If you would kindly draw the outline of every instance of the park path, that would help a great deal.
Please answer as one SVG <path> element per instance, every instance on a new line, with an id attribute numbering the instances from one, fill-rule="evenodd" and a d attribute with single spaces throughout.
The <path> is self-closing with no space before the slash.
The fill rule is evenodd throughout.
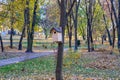
<path id="1" fill-rule="evenodd" d="M 36 53 L 38 52 L 34 53 L 27 53 L 23 56 L 12 58 L 1 60 L 0 61 L 0 66 L 3 66 L 16 63 L 20 62 L 31 59 L 36 58 L 37 58 L 50 55 L 54 54 L 54 52 L 48 52 L 50 51 L 46 52 L 42 52 Z"/>
<path id="2" fill-rule="evenodd" d="M 46 56 L 53 55 L 57 52 L 55 52 L 52 50 L 44 52 L 37 52 L 29 53 L 25 53 L 25 55 L 23 56 L 12 58 L 1 60 L 0 61 L 0 66 L 3 66 L 11 64 L 18 63 L 23 61 L 32 59 L 41 57 Z M 68 48 L 65 48 L 64 51 L 68 50 Z"/>

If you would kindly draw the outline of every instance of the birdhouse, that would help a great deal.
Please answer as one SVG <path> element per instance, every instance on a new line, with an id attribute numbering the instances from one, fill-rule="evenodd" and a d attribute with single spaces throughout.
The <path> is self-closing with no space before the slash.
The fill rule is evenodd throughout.
<path id="1" fill-rule="evenodd" d="M 50 32 L 52 35 L 53 42 L 62 42 L 62 31 L 61 27 L 53 27 L 50 31 Z"/>

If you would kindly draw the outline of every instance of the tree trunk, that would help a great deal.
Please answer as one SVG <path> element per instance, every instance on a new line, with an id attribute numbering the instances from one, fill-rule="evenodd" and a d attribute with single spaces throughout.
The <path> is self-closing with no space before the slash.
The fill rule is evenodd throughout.
<path id="1" fill-rule="evenodd" d="M 14 20 L 13 15 L 14 17 L 14 13 L 13 10 L 14 12 L 13 8 L 14 8 L 13 4 L 11 4 L 11 9 L 10 7 L 11 10 L 10 15 L 11 13 L 10 22 L 11 29 L 10 38 L 10 48 L 13 48 L 13 30 L 14 32 L 13 26 Z M 11 3 L 15 2 L 13 1 L 15 0 L 11 0 Z"/>
<path id="2" fill-rule="evenodd" d="M 77 31 L 78 27 L 77 29 L 78 17 L 78 11 L 80 3 L 80 0 L 78 0 L 78 2 L 77 1 L 77 0 L 76 0 L 75 4 L 76 2 L 75 7 L 75 17 L 73 11 L 72 12 L 74 24 L 74 30 L 75 34 L 74 32 L 75 40 L 75 45 L 74 49 L 75 51 L 78 50 L 78 46 L 77 41 L 78 40 L 77 37 Z"/>
<path id="3" fill-rule="evenodd" d="M 10 48 L 13 48 L 13 28 L 11 28 L 10 39 Z M 13 26 L 13 25 L 14 24 L 10 25 Z"/>
<path id="4" fill-rule="evenodd" d="M 72 46 L 72 25 L 70 21 L 70 27 L 69 38 L 69 48 L 73 47 Z"/>
<path id="5" fill-rule="evenodd" d="M 25 31 L 27 24 L 27 8 L 25 8 L 24 13 L 24 24 L 21 37 L 20 38 L 19 45 L 18 46 L 18 50 L 22 50 L 22 42 L 23 38 L 25 35 Z"/>
<path id="6" fill-rule="evenodd" d="M 0 39 L 1 43 L 0 41 L 1 45 L 1 50 L 3 53 L 4 49 L 2 39 L 1 35 L 0 34 Z"/>
<path id="7" fill-rule="evenodd" d="M 104 43 L 104 37 L 102 35 L 101 39 L 102 41 L 102 46 Z"/>
<path id="8" fill-rule="evenodd" d="M 91 33 L 91 50 L 94 51 L 94 45 L 93 41 L 92 32 Z"/>
<path id="9" fill-rule="evenodd" d="M 112 39 L 113 44 L 112 46 L 114 49 L 115 41 L 115 28 L 113 26 L 113 41 Z"/>
<path id="10" fill-rule="evenodd" d="M 72 28 L 73 30 L 72 21 L 72 16 L 71 13 L 69 17 L 70 20 L 69 23 L 67 19 L 67 26 L 69 39 L 69 48 L 73 47 L 72 46 Z"/>
<path id="11" fill-rule="evenodd" d="M 69 37 L 69 48 L 71 48 L 71 39 L 72 39 L 72 28 L 71 27 L 73 27 L 71 26 L 71 18 L 70 18 L 70 22 L 68 22 L 68 20 L 67 20 L 67 31 L 68 31 L 68 37 Z M 68 19 L 68 18 L 67 18 Z"/>
<path id="12" fill-rule="evenodd" d="M 87 40 L 88 48 L 88 52 L 90 52 L 94 49 L 93 45 L 92 34 L 92 15 L 93 17 L 92 13 L 93 1 L 94 0 L 89 0 L 89 6 L 87 7 L 86 5 L 87 17 Z"/>
<path id="13" fill-rule="evenodd" d="M 108 38 L 110 46 L 112 46 L 112 41 L 110 33 L 108 29 L 108 28 L 105 16 L 103 13 L 103 18 L 105 23 L 105 27 L 108 35 Z"/>
<path id="14" fill-rule="evenodd" d="M 25 26 L 24 26 L 22 31 L 22 35 L 21 35 L 18 47 L 18 50 L 22 50 L 22 42 L 25 32 Z"/>
<path id="15" fill-rule="evenodd" d="M 113 33 L 112 44 L 112 50 L 114 48 L 115 40 L 115 26 L 113 17 L 113 13 L 112 6 L 110 8 L 109 2 L 106 0 L 108 7 L 109 11 L 112 24 L 112 27 L 113 31 L 112 29 Z"/>
<path id="16" fill-rule="evenodd" d="M 58 50 L 57 59 L 56 72 L 56 80 L 63 80 L 62 73 L 62 69 L 63 59 L 63 55 L 64 41 L 64 32 L 65 34 L 64 30 L 65 32 L 65 27 L 67 18 L 66 17 L 66 13 L 65 0 L 61 0 L 61 1 L 60 5 L 61 3 L 60 8 L 60 26 L 62 29 L 62 42 L 60 43 L 58 43 Z"/>
<path id="17" fill-rule="evenodd" d="M 31 39 L 30 48 L 32 52 L 33 41 L 34 37 L 34 29 L 36 21 L 36 12 L 37 8 L 38 0 L 36 0 L 34 4 L 33 19 L 32 22 L 32 26 L 30 36 Z"/>
<path id="18" fill-rule="evenodd" d="M 119 7 L 118 8 L 118 26 L 117 30 L 118 38 L 118 49 L 120 53 L 120 0 L 118 0 Z"/>
<path id="19" fill-rule="evenodd" d="M 62 42 L 59 42 L 58 44 L 58 48 L 57 59 L 56 72 L 56 80 L 63 80 L 62 74 L 62 70 L 63 58 L 64 42 L 64 39 L 65 29 L 67 18 L 71 12 L 72 9 L 76 0 L 74 0 L 72 6 L 71 4 L 71 8 L 67 11 L 69 12 L 66 12 L 66 5 L 65 4 L 66 0 L 60 0 L 62 1 L 58 0 L 60 7 L 60 26 L 62 30 Z"/>
<path id="20" fill-rule="evenodd" d="M 27 48 L 26 52 L 32 52 L 30 48 L 31 39 L 30 36 L 30 20 L 29 7 L 29 0 L 26 0 L 26 16 L 25 14 L 26 18 L 27 30 Z"/>
<path id="21" fill-rule="evenodd" d="M 110 0 L 111 4 L 111 6 L 114 16 L 117 28 L 117 31 L 118 43 L 117 42 L 119 53 L 120 51 L 120 0 L 118 0 L 118 6 L 119 4 L 118 9 L 118 18 L 117 15 L 113 2 L 115 0 Z"/>
<path id="22" fill-rule="evenodd" d="M 109 29 L 108 31 L 108 26 L 106 20 L 105 14 L 103 12 L 103 17 L 105 25 L 105 29 L 106 29 L 108 36 L 109 43 L 112 48 L 112 43 L 113 45 L 110 33 Z M 110 9 L 109 4 L 107 1 L 108 0 L 106 0 L 108 7 L 110 13 Z M 103 8 L 101 4 L 99 0 L 99 3 L 103 10 Z M 111 16 L 111 21 L 112 19 L 112 14 Z M 104 36 L 103 37 L 104 39 Z"/>
<path id="23" fill-rule="evenodd" d="M 62 43 L 58 43 L 58 50 L 57 59 L 56 72 L 56 80 L 63 80 L 62 73 L 62 69 L 63 57 L 63 50 L 64 44 Z"/>

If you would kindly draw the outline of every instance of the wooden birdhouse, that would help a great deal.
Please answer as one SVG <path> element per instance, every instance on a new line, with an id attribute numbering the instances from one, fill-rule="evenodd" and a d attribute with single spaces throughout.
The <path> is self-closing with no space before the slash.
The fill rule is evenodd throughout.
<path id="1" fill-rule="evenodd" d="M 53 42 L 62 42 L 62 31 L 61 27 L 53 27 L 50 31 L 50 32 L 52 35 Z"/>

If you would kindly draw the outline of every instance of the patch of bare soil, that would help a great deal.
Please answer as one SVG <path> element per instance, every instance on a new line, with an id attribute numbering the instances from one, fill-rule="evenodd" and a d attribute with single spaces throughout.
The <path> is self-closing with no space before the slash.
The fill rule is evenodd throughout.
<path id="1" fill-rule="evenodd" d="M 100 69 L 120 69 L 120 57 L 115 55 L 110 55 L 109 53 L 111 52 L 104 50 L 100 51 L 102 50 L 100 50 L 96 52 L 93 52 L 83 55 L 85 58 L 90 58 L 95 60 L 89 63 L 84 65 L 86 67 Z"/>

